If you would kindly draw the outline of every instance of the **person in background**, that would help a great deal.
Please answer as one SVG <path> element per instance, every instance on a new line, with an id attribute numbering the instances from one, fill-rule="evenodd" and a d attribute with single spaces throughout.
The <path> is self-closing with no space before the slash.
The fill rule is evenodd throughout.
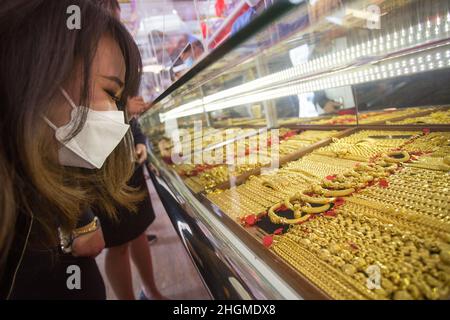
<path id="1" fill-rule="evenodd" d="M 153 273 L 153 265 L 148 240 L 157 240 L 154 235 L 146 236 L 145 231 L 155 218 L 143 170 L 143 165 L 147 159 L 146 137 L 142 132 L 136 117 L 146 109 L 147 105 L 141 97 L 133 97 L 128 99 L 126 107 L 129 115 L 134 117 L 130 120 L 131 130 L 133 135 L 135 148 L 135 171 L 127 185 L 142 190 L 145 195 L 144 200 L 138 203 L 138 212 L 131 212 L 127 207 L 119 206 L 117 220 L 110 220 L 103 212 L 99 211 L 98 215 L 102 223 L 104 237 L 107 249 L 105 260 L 105 270 L 112 287 L 118 299 L 135 300 L 133 289 L 131 271 L 130 256 L 138 270 L 143 284 L 140 299 L 166 299 L 159 291 L 156 285 Z M 104 8 L 119 22 L 120 16 L 120 7 L 117 0 L 92 0 L 97 2 Z"/>
<path id="2" fill-rule="evenodd" d="M 142 67 L 138 48 L 125 28 L 118 22 L 89 0 L 2 0 L 0 4 L 0 107 L 2 114 L 0 121 L 0 174 L 2 185 L 0 192 L 0 299 L 105 299 L 105 287 L 94 258 L 104 248 L 104 240 L 100 224 L 90 208 L 94 202 L 110 220 L 116 217 L 116 205 L 132 207 L 141 197 L 126 185 L 132 174 L 133 165 L 128 160 L 132 153 L 131 139 L 123 111 L 119 107 L 138 91 Z M 71 30 L 67 26 L 67 8 L 72 5 L 79 6 L 82 18 L 82 29 Z"/>

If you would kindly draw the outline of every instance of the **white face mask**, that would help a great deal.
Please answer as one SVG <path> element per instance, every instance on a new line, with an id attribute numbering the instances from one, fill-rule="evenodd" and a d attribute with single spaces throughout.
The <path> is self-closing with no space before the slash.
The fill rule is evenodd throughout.
<path id="1" fill-rule="evenodd" d="M 63 88 L 61 90 L 64 96 L 72 107 L 71 118 L 67 124 L 57 128 L 48 118 L 43 117 L 47 124 L 55 130 L 55 137 L 63 146 L 58 150 L 59 163 L 65 166 L 78 167 L 92 169 L 100 169 L 107 158 L 123 138 L 130 126 L 125 123 L 123 111 L 97 111 L 81 106 L 76 106 Z M 69 140 L 65 141 L 75 126 L 78 112 L 82 112 L 82 109 L 88 109 L 86 121 L 80 132 Z"/>

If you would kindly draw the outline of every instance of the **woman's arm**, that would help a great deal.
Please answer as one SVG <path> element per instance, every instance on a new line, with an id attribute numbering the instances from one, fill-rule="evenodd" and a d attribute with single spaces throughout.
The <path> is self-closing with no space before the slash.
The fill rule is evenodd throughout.
<path id="1" fill-rule="evenodd" d="M 105 243 L 99 220 L 94 214 L 91 209 L 87 209 L 80 217 L 76 229 L 71 232 L 70 239 L 70 252 L 75 256 L 95 257 L 104 249 Z"/>
<path id="2" fill-rule="evenodd" d="M 138 119 L 132 119 L 131 118 L 130 123 L 132 134 L 134 139 L 135 147 L 135 151 L 138 163 L 141 164 L 147 159 L 147 152 L 146 143 L 147 139 L 145 135 L 143 133 L 137 120 Z"/>

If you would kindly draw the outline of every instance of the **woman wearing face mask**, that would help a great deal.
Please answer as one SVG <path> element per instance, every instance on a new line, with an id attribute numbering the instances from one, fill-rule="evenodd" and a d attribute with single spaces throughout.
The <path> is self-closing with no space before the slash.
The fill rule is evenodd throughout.
<path id="1" fill-rule="evenodd" d="M 152 259 L 147 236 L 145 232 L 155 217 L 147 188 L 142 165 L 147 160 L 146 138 L 141 130 L 137 119 L 133 118 L 130 122 L 131 130 L 134 140 L 136 157 L 134 174 L 128 183 L 131 186 L 145 191 L 146 195 L 143 200 L 137 204 L 137 212 L 131 212 L 126 208 L 119 206 L 117 220 L 111 220 L 100 210 L 95 210 L 102 223 L 107 251 L 105 255 L 105 268 L 106 274 L 117 298 L 123 300 L 131 300 L 135 298 L 132 280 L 130 257 L 136 267 L 142 282 L 142 290 L 140 294 L 140 299 L 166 299 L 157 288 L 154 277 Z M 127 102 L 127 113 L 136 116 L 148 107 L 141 97 L 132 97 Z M 111 15 L 120 21 L 120 7 L 117 0 L 93 0 L 106 9 Z"/>
<path id="2" fill-rule="evenodd" d="M 0 5 L 0 108 L 2 115 L 0 122 L 0 177 L 2 181 L 0 192 L 0 299 L 105 299 L 105 290 L 103 282 L 93 257 L 102 250 L 104 243 L 100 225 L 89 208 L 93 203 L 114 219 L 117 205 L 131 207 L 142 197 L 126 184 L 133 171 L 129 126 L 120 107 L 131 96 L 135 95 L 139 85 L 141 62 L 137 47 L 124 27 L 90 0 L 3 0 Z M 77 19 L 77 7 L 82 28 L 70 28 L 69 19 Z"/>

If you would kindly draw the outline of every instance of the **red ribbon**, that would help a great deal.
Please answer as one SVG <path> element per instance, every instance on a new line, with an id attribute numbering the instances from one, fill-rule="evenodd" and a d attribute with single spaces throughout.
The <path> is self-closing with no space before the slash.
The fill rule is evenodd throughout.
<path id="1" fill-rule="evenodd" d="M 327 211 L 324 213 L 323 214 L 323 215 L 328 216 L 335 217 L 336 215 L 336 213 L 334 209 Z"/>
<path id="2" fill-rule="evenodd" d="M 345 203 L 345 199 L 341 197 L 339 197 L 335 200 L 334 205 L 336 206 L 340 206 L 344 204 Z"/>
<path id="3" fill-rule="evenodd" d="M 279 228 L 277 229 L 272 233 L 275 235 L 277 235 L 282 234 L 283 228 Z"/>
<path id="4" fill-rule="evenodd" d="M 266 247 L 270 247 L 272 245 L 273 241 L 273 237 L 272 235 L 268 235 L 263 237 L 263 245 Z"/>
<path id="5" fill-rule="evenodd" d="M 246 216 L 244 220 L 246 225 L 248 226 L 252 226 L 256 224 L 257 220 L 257 219 L 256 215 L 252 214 L 254 215 L 250 215 Z"/>
<path id="6" fill-rule="evenodd" d="M 380 187 L 387 188 L 389 186 L 389 182 L 385 179 L 380 179 L 379 181 L 379 185 Z"/>
<path id="7" fill-rule="evenodd" d="M 281 206 L 281 207 L 275 210 L 275 211 L 279 212 L 280 211 L 285 211 L 289 209 L 284 205 Z"/>

